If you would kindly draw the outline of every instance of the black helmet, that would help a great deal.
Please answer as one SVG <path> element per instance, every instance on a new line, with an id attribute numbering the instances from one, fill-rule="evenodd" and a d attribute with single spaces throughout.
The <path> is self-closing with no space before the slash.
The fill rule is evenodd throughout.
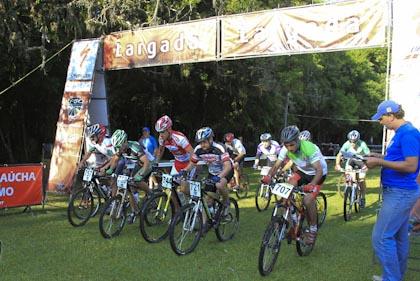
<path id="1" fill-rule="evenodd" d="M 293 125 L 294 126 L 288 126 L 284 128 L 281 132 L 281 141 L 282 143 L 286 143 L 296 141 L 300 138 L 299 137 L 300 132 L 298 127 Z"/>

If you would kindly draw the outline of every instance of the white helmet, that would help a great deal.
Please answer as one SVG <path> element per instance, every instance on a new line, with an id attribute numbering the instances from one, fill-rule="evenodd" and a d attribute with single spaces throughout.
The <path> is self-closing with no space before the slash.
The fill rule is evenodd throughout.
<path id="1" fill-rule="evenodd" d="M 360 134 L 357 130 L 353 130 L 349 132 L 347 136 L 348 140 L 354 142 L 358 141 L 360 138 Z"/>
<path id="2" fill-rule="evenodd" d="M 161 132 L 165 131 L 171 128 L 172 126 L 172 120 L 166 115 L 165 115 L 158 119 L 155 125 L 155 130 L 160 133 Z"/>
<path id="3" fill-rule="evenodd" d="M 300 132 L 299 137 L 300 140 L 311 140 L 311 133 L 307 130 L 303 130 L 305 131 Z"/>

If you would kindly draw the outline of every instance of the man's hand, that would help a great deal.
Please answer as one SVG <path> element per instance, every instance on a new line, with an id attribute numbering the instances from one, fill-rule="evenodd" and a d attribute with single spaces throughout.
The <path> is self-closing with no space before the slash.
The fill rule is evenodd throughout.
<path id="1" fill-rule="evenodd" d="M 272 180 L 271 176 L 267 175 L 266 175 L 262 177 L 261 182 L 264 184 L 270 184 Z"/>
<path id="2" fill-rule="evenodd" d="M 373 157 L 368 157 L 364 158 L 366 159 L 366 166 L 369 168 L 373 168 L 379 166 L 381 166 L 382 160 L 381 158 Z"/>
<path id="3" fill-rule="evenodd" d="M 303 191 L 309 193 L 316 193 L 316 194 L 320 192 L 321 186 L 319 185 L 312 184 L 308 184 L 303 187 Z"/>
<path id="4" fill-rule="evenodd" d="M 335 165 L 335 170 L 337 171 L 341 171 L 341 166 L 338 164 Z"/>

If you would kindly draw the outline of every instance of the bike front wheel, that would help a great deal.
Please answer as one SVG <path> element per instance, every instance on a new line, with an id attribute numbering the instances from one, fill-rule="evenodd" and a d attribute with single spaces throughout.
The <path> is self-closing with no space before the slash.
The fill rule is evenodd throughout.
<path id="1" fill-rule="evenodd" d="M 256 207 L 259 212 L 263 211 L 267 209 L 270 203 L 271 198 L 271 194 L 269 186 L 265 184 L 261 184 L 257 189 L 255 196 L 255 201 Z"/>
<path id="2" fill-rule="evenodd" d="M 308 221 L 305 217 L 306 216 L 302 215 L 299 224 L 299 228 L 297 233 L 296 244 L 296 249 L 300 257 L 301 256 L 305 256 L 309 255 L 312 251 L 314 246 L 314 243 L 310 243 L 305 239 L 305 235 L 307 235 L 310 230 L 310 227 Z"/>
<path id="3" fill-rule="evenodd" d="M 94 198 L 92 194 L 89 189 L 90 188 L 84 188 L 80 189 L 71 195 L 67 209 L 67 217 L 69 222 L 72 226 L 77 227 L 85 225 L 92 215 L 94 211 L 95 207 Z"/>
<path id="4" fill-rule="evenodd" d="M 249 186 L 249 179 L 248 175 L 244 174 L 241 174 L 241 178 L 240 176 L 241 182 L 240 186 L 235 192 L 238 199 L 245 198 L 248 196 Z"/>
<path id="5" fill-rule="evenodd" d="M 258 267 L 259 271 L 262 276 L 266 276 L 271 273 L 273 269 L 279 253 L 280 251 L 281 241 L 285 235 L 287 228 L 287 222 L 283 219 L 273 219 L 269 224 L 266 229 L 261 243 L 258 261 Z"/>
<path id="6" fill-rule="evenodd" d="M 145 240 L 150 243 L 156 243 L 161 241 L 167 237 L 170 223 L 174 213 L 174 206 L 171 200 L 166 193 L 159 193 L 153 195 L 148 199 L 144 203 L 140 219 L 140 231 Z"/>
<path id="7" fill-rule="evenodd" d="M 344 196 L 343 211 L 344 220 L 346 221 L 350 221 L 352 214 L 352 204 L 353 206 L 352 197 L 352 187 L 350 186 L 348 186 L 345 190 Z"/>
<path id="8" fill-rule="evenodd" d="M 110 198 L 106 203 L 100 214 L 99 222 L 99 226 L 100 232 L 103 237 L 107 239 L 112 238 L 118 236 L 121 232 L 125 224 L 127 216 L 126 213 L 126 207 L 121 195 L 117 195 L 117 196 Z"/>
<path id="9" fill-rule="evenodd" d="M 171 247 L 174 252 L 178 255 L 185 255 L 191 253 L 197 246 L 200 240 L 203 227 L 203 223 L 201 211 L 195 210 L 195 204 L 187 204 L 181 208 L 181 210 L 176 213 L 171 222 L 169 230 L 169 238 Z"/>
<path id="10" fill-rule="evenodd" d="M 220 212 L 219 216 L 219 221 L 218 225 L 215 230 L 217 237 L 219 241 L 226 241 L 232 239 L 237 231 L 239 226 L 239 208 L 236 200 L 230 197 L 230 202 L 229 209 L 226 216 L 221 213 L 224 212 L 222 205 L 220 203 L 218 210 Z"/>

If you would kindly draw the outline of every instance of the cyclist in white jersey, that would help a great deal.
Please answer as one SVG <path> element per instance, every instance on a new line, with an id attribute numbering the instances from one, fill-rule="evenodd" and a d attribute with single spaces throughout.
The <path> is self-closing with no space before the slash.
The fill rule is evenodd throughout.
<path id="1" fill-rule="evenodd" d="M 236 138 L 235 138 L 233 133 L 226 133 L 224 136 L 225 144 L 228 153 L 229 153 L 230 157 L 233 161 L 234 175 L 236 183 L 236 185 L 233 189 L 238 189 L 241 185 L 240 186 L 241 167 L 243 166 L 243 162 L 246 154 L 246 150 L 244 146 L 240 140 Z"/>
<path id="2" fill-rule="evenodd" d="M 272 141 L 272 137 L 270 133 L 263 133 L 260 137 L 260 141 L 262 142 L 258 145 L 254 163 L 253 167 L 255 170 L 258 166 L 260 161 L 261 156 L 265 156 L 267 159 L 267 166 L 268 166 L 272 167 L 277 160 L 277 157 L 280 151 L 281 147 L 277 141 L 273 140 Z"/>

